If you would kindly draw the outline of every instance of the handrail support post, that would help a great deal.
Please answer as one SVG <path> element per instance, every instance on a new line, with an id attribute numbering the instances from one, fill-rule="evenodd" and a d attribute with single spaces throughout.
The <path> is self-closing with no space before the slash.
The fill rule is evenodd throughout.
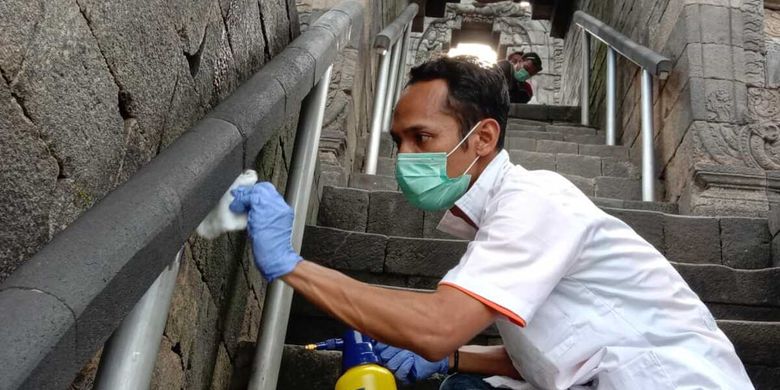
<path id="1" fill-rule="evenodd" d="M 364 170 L 366 174 L 376 175 L 377 163 L 381 138 L 381 129 L 383 117 L 384 101 L 387 94 L 388 74 L 390 66 L 390 52 L 379 53 L 381 57 L 379 71 L 377 75 L 377 79 L 370 131 L 369 134 L 368 148 L 365 159 L 365 165 Z"/>
<path id="2" fill-rule="evenodd" d="M 591 40 L 588 31 L 583 28 L 581 28 L 581 78 L 580 104 L 581 106 L 581 125 L 588 126 L 590 125 L 589 116 L 589 93 L 590 71 L 590 47 Z"/>
<path id="3" fill-rule="evenodd" d="M 616 53 L 613 47 L 607 46 L 606 59 L 607 66 L 606 71 L 607 75 L 606 84 L 606 145 L 616 145 Z"/>
<path id="4" fill-rule="evenodd" d="M 655 179 L 654 168 L 654 154 L 653 139 L 654 135 L 653 112 L 653 102 L 652 79 L 650 72 L 643 68 L 641 72 L 641 117 L 642 121 L 641 125 L 642 141 L 642 201 L 653 201 L 655 196 L 654 191 L 654 183 Z"/>
<path id="5" fill-rule="evenodd" d="M 309 93 L 303 101 L 300 114 L 292 161 L 284 198 L 295 212 L 292 230 L 292 245 L 295 251 L 300 253 L 303 237 L 315 168 L 317 162 L 320 137 L 332 68 L 332 64 L 321 77 L 318 83 Z M 278 278 L 271 283 L 268 289 L 261 319 L 261 331 L 258 337 L 248 390 L 275 390 L 277 385 L 293 293 L 293 289 Z"/>
<path id="6" fill-rule="evenodd" d="M 180 249 L 174 260 L 157 278 L 111 336 L 105 344 L 94 383 L 94 388 L 98 390 L 124 390 L 147 389 L 150 385 L 168 315 L 180 265 L 183 248 Z"/>
<path id="7" fill-rule="evenodd" d="M 402 56 L 401 53 L 403 44 L 402 37 L 393 44 L 391 52 L 391 64 L 388 76 L 389 80 L 386 92 L 386 96 L 384 103 L 383 117 L 381 131 L 388 133 L 392 118 L 392 113 L 395 102 L 396 92 L 396 85 L 399 79 L 400 60 Z"/>

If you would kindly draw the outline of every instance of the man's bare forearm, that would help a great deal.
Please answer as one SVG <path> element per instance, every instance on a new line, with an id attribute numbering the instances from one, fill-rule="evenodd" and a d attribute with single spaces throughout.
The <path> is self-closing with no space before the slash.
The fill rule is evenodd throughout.
<path id="1" fill-rule="evenodd" d="M 477 333 L 492 320 L 493 313 L 479 303 L 476 309 L 467 310 L 466 306 L 475 304 L 473 302 L 457 303 L 460 307 L 464 307 L 463 313 L 447 308 L 453 306 L 451 299 L 463 299 L 458 292 L 447 291 L 434 293 L 413 292 L 388 289 L 372 286 L 352 279 L 338 272 L 304 260 L 289 274 L 282 279 L 311 302 L 351 327 L 388 344 L 414 351 L 429 359 L 441 359 Z M 474 325 L 475 318 L 487 323 Z"/>
<path id="2" fill-rule="evenodd" d="M 459 372 L 471 373 L 485 375 L 499 375 L 511 377 L 517 379 L 521 379 L 521 375 L 515 368 L 504 347 L 500 346 L 466 345 L 458 348 L 459 357 L 458 368 Z M 450 369 L 454 364 L 454 355 L 450 355 Z"/>

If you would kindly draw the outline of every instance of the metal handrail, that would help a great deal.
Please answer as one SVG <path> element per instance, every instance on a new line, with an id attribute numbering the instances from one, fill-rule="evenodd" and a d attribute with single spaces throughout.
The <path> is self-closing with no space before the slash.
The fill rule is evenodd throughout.
<path id="1" fill-rule="evenodd" d="M 409 38 L 411 31 L 411 23 L 419 8 L 417 4 L 413 3 L 407 6 L 396 19 L 381 31 L 376 37 L 374 43 L 374 48 L 378 50 L 380 57 L 380 65 L 378 70 L 373 109 L 364 169 L 366 174 L 376 174 L 377 164 L 381 138 L 381 133 L 389 131 L 392 111 L 400 93 L 401 87 L 406 70 L 406 60 Z"/>
<path id="2" fill-rule="evenodd" d="M 377 34 L 374 41 L 374 48 L 381 50 L 389 50 L 393 44 L 395 44 L 402 35 L 406 33 L 407 28 L 417 14 L 419 8 L 417 4 L 414 3 L 407 5 L 397 18 Z"/>
<path id="3" fill-rule="evenodd" d="M 595 17 L 583 11 L 579 10 L 574 13 L 573 22 L 610 47 L 611 47 L 623 56 L 662 80 L 666 79 L 672 71 L 673 64 L 669 59 L 656 52 L 651 49 L 636 42 Z"/>
<path id="4" fill-rule="evenodd" d="M 672 70 L 672 62 L 667 58 L 646 47 L 641 45 L 594 17 L 582 11 L 576 11 L 572 21 L 582 29 L 581 39 L 582 77 L 580 94 L 581 116 L 581 124 L 590 125 L 589 98 L 591 35 L 607 45 L 606 64 L 606 145 L 615 145 L 617 124 L 616 115 L 616 54 L 620 54 L 641 68 L 641 124 L 642 146 L 642 201 L 653 201 L 655 196 L 654 182 L 655 178 L 653 136 L 653 115 L 652 76 L 657 77 L 662 80 L 666 79 Z"/>
<path id="5" fill-rule="evenodd" d="M 238 174 L 245 168 L 254 164 L 255 157 L 288 117 L 295 114 L 304 100 L 300 122 L 308 128 L 322 120 L 311 120 L 308 95 L 321 94 L 336 55 L 350 39 L 353 30 L 362 29 L 362 4 L 356 1 L 344 1 L 323 15 L 302 34 L 208 114 L 117 189 L 106 196 L 55 237 L 0 285 L 0 362 L 0 388 L 54 389 L 67 387 L 82 366 L 118 328 L 125 317 L 131 322 L 127 329 L 116 334 L 111 343 L 129 341 L 131 348 L 120 347 L 118 351 L 147 351 L 158 348 L 161 336 L 160 323 L 138 313 L 158 312 L 168 304 L 168 289 L 149 288 L 156 282 L 171 287 L 175 266 L 160 276 L 195 228 L 211 210 Z M 291 166 L 291 176 L 310 180 L 314 167 L 309 163 L 305 167 Z M 149 334 L 150 328 L 135 328 L 132 323 L 155 327 L 155 336 L 141 337 L 146 344 L 137 350 L 136 335 Z M 296 201 L 296 219 L 306 217 L 306 209 Z M 106 377 L 107 366 L 100 375 L 107 383 L 118 383 Z M 297 144 L 307 138 L 299 135 L 296 139 L 296 153 L 301 149 Z M 143 376 L 148 374 L 135 372 L 131 376 Z M 298 192 L 312 192 L 301 187 Z"/>

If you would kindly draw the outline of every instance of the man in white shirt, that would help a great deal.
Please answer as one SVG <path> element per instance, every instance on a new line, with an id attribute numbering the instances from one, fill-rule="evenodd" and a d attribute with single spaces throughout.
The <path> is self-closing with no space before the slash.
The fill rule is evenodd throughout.
<path id="1" fill-rule="evenodd" d="M 528 384 L 497 377 L 476 380 L 487 389 L 502 382 L 511 388 L 567 389 L 572 388 L 625 389 L 753 389 L 730 341 L 718 328 L 711 313 L 662 255 L 621 221 L 601 211 L 569 181 L 550 171 L 530 171 L 511 163 L 503 148 L 509 101 L 503 74 L 471 57 L 439 58 L 414 68 L 394 114 L 391 133 L 399 149 L 396 173 L 401 188 L 412 205 L 428 210 L 449 209 L 438 228 L 470 242 L 458 265 L 447 273 L 433 294 L 380 289 L 303 259 L 290 247 L 292 212 L 268 182 L 235 191 L 234 212 L 249 212 L 249 228 L 256 264 L 269 281 L 280 277 L 307 299 L 350 326 L 381 341 L 379 355 L 403 383 L 455 368 L 458 372 L 523 379 Z M 463 345 L 492 323 L 496 323 L 505 345 L 485 347 Z M 475 377 L 452 377 L 442 387 L 457 388 Z"/>

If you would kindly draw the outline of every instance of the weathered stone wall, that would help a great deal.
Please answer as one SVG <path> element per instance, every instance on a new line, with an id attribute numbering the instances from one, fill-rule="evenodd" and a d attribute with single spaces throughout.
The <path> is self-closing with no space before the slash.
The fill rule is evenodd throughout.
<path id="1" fill-rule="evenodd" d="M 280 51 L 298 34 L 299 25 L 294 0 L 113 1 L 77 0 L 32 1 L 0 1 L 0 155 L 4 157 L 0 170 L 0 282 L 82 213 L 131 176 Z M 248 257 L 244 233 L 235 233 L 210 241 L 193 237 L 185 244 L 181 267 L 152 385 L 156 389 L 225 388 L 246 383 L 266 287 Z M 284 190 L 294 139 L 296 117 L 289 117 L 256 158 L 256 167 L 260 176 Z M 73 382 L 73 388 L 90 388 L 100 351 Z"/>
<path id="2" fill-rule="evenodd" d="M 780 160 L 773 140 L 778 134 L 780 97 L 778 90 L 777 18 L 774 11 L 765 11 L 761 0 L 652 1 L 648 0 L 606 1 L 580 0 L 577 6 L 638 42 L 670 58 L 675 67 L 667 81 L 654 80 L 654 105 L 656 172 L 665 185 L 664 200 L 680 202 L 680 210 L 684 213 L 764 216 L 768 208 L 764 171 L 780 168 Z M 633 158 L 640 159 L 640 91 L 638 67 L 619 57 L 618 66 L 618 123 L 622 143 L 631 146 Z M 580 64 L 580 30 L 572 27 L 565 38 L 562 89 L 562 103 L 576 105 L 581 81 Z M 605 46 L 595 41 L 592 46 L 591 112 L 596 124 L 604 124 Z"/>

